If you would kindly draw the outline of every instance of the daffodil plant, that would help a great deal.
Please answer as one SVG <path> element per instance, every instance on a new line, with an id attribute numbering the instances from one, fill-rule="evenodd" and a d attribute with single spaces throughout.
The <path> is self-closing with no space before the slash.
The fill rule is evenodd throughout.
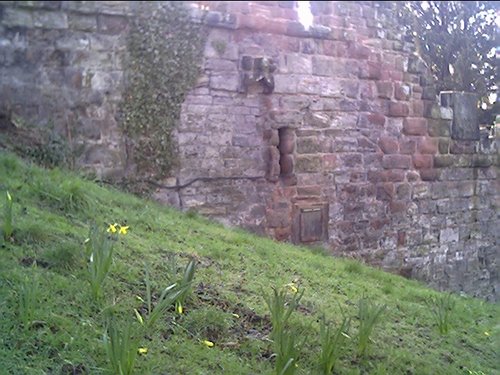
<path id="1" fill-rule="evenodd" d="M 150 274 L 148 265 L 146 263 L 145 268 L 146 301 L 147 307 L 147 315 L 143 316 L 138 310 L 134 310 L 137 319 L 141 324 L 147 328 L 151 328 L 170 306 L 174 304 L 177 300 L 186 290 L 188 286 L 184 285 L 184 286 L 175 283 L 165 288 L 160 295 L 153 307 L 152 302 L 152 298 Z M 143 303 L 145 301 L 139 297 L 139 298 Z"/>
<path id="2" fill-rule="evenodd" d="M 302 348 L 306 341 L 307 337 L 303 335 L 301 340 L 297 340 L 297 338 L 302 336 L 287 327 L 281 333 L 279 339 L 274 341 L 274 347 L 276 359 L 275 364 L 275 375 L 294 375 L 298 367 L 298 362 Z"/>
<path id="3" fill-rule="evenodd" d="M 140 353 L 142 348 L 138 348 L 137 341 L 134 339 L 130 324 L 118 325 L 112 318 L 108 322 L 106 332 L 103 337 L 103 340 L 109 364 L 109 373 L 113 375 L 132 375 L 136 357 L 138 353 L 145 355 L 144 350 Z"/>
<path id="4" fill-rule="evenodd" d="M 193 281 L 196 268 L 196 264 L 192 259 L 186 266 L 185 271 L 184 269 L 183 277 L 177 282 L 178 286 L 178 290 L 183 290 L 176 299 L 175 304 L 176 310 L 178 314 L 183 314 L 183 305 L 191 290 L 192 281 Z"/>
<path id="5" fill-rule="evenodd" d="M 359 300 L 358 305 L 359 328 L 358 329 L 358 356 L 363 358 L 366 354 L 366 352 L 369 343 L 370 337 L 374 327 L 379 320 L 386 307 L 385 305 L 378 305 L 373 303 L 365 297 L 364 297 Z"/>
<path id="6" fill-rule="evenodd" d="M 432 298 L 427 304 L 436 322 L 440 334 L 444 335 L 448 333 L 450 328 L 451 317 L 454 308 L 455 302 L 452 297 L 451 293 L 441 295 L 436 298 Z"/>
<path id="7" fill-rule="evenodd" d="M 12 215 L 12 208 L 13 202 L 12 197 L 9 192 L 10 191 L 6 191 L 6 199 L 4 209 L 4 219 L 2 231 L 3 231 L 3 238 L 5 241 L 9 240 L 12 236 L 13 232 Z"/>
<path id="8" fill-rule="evenodd" d="M 331 375 L 335 367 L 336 362 L 338 359 L 344 346 L 346 339 L 350 338 L 348 335 L 350 324 L 350 319 L 344 316 L 342 322 L 334 329 L 331 323 L 327 322 L 325 316 L 323 315 L 320 322 L 320 339 L 321 351 L 319 361 L 320 373 L 324 375 Z"/>
<path id="9" fill-rule="evenodd" d="M 298 359 L 301 349 L 305 342 L 305 337 L 300 343 L 296 341 L 297 334 L 289 329 L 288 325 L 288 321 L 293 311 L 295 311 L 305 291 L 303 290 L 299 292 L 297 287 L 293 284 L 288 284 L 282 289 L 273 288 L 273 293 L 269 295 L 263 292 L 264 299 L 270 310 L 272 329 L 270 337 L 273 342 L 273 347 L 276 358 L 275 365 L 275 373 L 278 375 L 290 375 L 294 374 L 297 368 Z"/>
<path id="10" fill-rule="evenodd" d="M 277 339 L 284 329 L 292 312 L 296 309 L 303 295 L 304 291 L 298 292 L 297 288 L 292 289 L 287 286 L 291 293 L 291 298 L 288 297 L 287 289 L 280 288 L 282 289 L 273 288 L 273 294 L 269 295 L 263 292 L 264 299 L 269 308 L 271 315 L 272 330 L 270 339 L 274 340 Z"/>
<path id="11" fill-rule="evenodd" d="M 20 320 L 23 324 L 23 328 L 26 329 L 30 326 L 35 316 L 35 310 L 39 301 L 39 289 L 37 280 L 33 275 L 31 279 L 25 278 L 23 282 L 20 286 L 17 292 L 18 296 L 18 311 Z"/>
<path id="12" fill-rule="evenodd" d="M 108 237 L 104 231 L 100 230 L 95 226 L 92 226 L 90 230 L 89 236 L 85 243 L 86 254 L 89 260 L 88 265 L 89 277 L 89 281 L 92 295 L 95 300 L 98 300 L 102 295 L 102 289 L 104 281 L 110 269 L 112 263 L 113 249 L 113 242 Z"/>

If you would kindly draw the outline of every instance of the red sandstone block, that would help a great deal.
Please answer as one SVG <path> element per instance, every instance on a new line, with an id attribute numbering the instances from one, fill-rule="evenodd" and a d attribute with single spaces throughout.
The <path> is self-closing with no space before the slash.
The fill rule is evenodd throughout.
<path id="1" fill-rule="evenodd" d="M 344 28 L 335 27 L 331 27 L 331 38 L 334 40 L 346 41 L 346 37 L 345 30 Z"/>
<path id="2" fill-rule="evenodd" d="M 394 102 L 390 102 L 389 105 L 389 116 L 396 117 L 407 117 L 409 114 L 409 108 L 408 104 L 404 103 Z"/>
<path id="3" fill-rule="evenodd" d="M 287 51 L 288 52 L 296 52 L 294 53 L 300 52 L 300 40 L 299 38 L 287 37 L 289 36 L 284 37 L 276 35 L 274 39 L 273 40 L 275 44 L 278 49 Z M 239 40 L 245 39 L 245 37 L 243 37 Z"/>
<path id="4" fill-rule="evenodd" d="M 370 227 L 375 230 L 378 230 L 383 228 L 386 226 L 390 225 L 390 220 L 388 219 L 375 219 L 370 222 Z"/>
<path id="5" fill-rule="evenodd" d="M 392 53 L 384 53 L 383 58 L 384 68 L 388 70 L 388 71 L 392 69 L 395 65 L 396 60 L 396 56 Z"/>
<path id="6" fill-rule="evenodd" d="M 329 170 L 333 171 L 337 165 L 336 160 L 336 155 L 332 154 L 326 154 L 322 156 L 323 161 L 323 165 L 324 167 L 327 171 Z"/>
<path id="7" fill-rule="evenodd" d="M 349 47 L 347 51 L 347 55 L 352 58 L 359 59 L 368 59 L 368 58 L 370 54 L 370 48 L 363 46 L 359 44 L 354 44 L 354 43 L 349 46 Z"/>
<path id="8" fill-rule="evenodd" d="M 396 196 L 398 200 L 400 200 L 409 201 L 411 196 L 411 185 L 407 183 L 400 183 L 402 184 L 397 184 L 396 191 Z"/>
<path id="9" fill-rule="evenodd" d="M 291 175 L 287 176 L 282 176 L 281 179 L 282 184 L 287 187 L 292 187 L 296 185 L 297 185 L 298 180 L 296 175 Z M 296 194 L 292 195 L 295 196 Z"/>
<path id="10" fill-rule="evenodd" d="M 416 151 L 416 141 L 412 139 L 404 139 L 400 141 L 400 152 L 403 154 L 414 154 Z"/>
<path id="11" fill-rule="evenodd" d="M 403 170 L 388 170 L 387 172 L 386 170 L 387 177 L 387 181 L 397 182 L 401 182 L 405 180 L 404 179 L 405 174 Z"/>
<path id="12" fill-rule="evenodd" d="M 280 163 L 280 174 L 283 175 L 290 175 L 293 173 L 294 165 L 294 160 L 292 156 L 290 155 L 281 155 L 279 163 Z"/>
<path id="13" fill-rule="evenodd" d="M 228 2 L 228 12 L 231 13 L 240 13 L 247 14 L 251 11 L 250 10 L 248 2 L 238 1 L 230 1 L 232 2 Z"/>
<path id="14" fill-rule="evenodd" d="M 440 174 L 439 170 L 435 169 L 422 169 L 419 171 L 422 181 L 435 181 L 439 179 Z"/>
<path id="15" fill-rule="evenodd" d="M 397 81 L 403 81 L 403 72 L 394 70 L 390 70 L 392 71 L 389 71 L 389 76 L 390 80 Z"/>
<path id="16" fill-rule="evenodd" d="M 367 177 L 368 181 L 375 183 L 388 181 L 387 180 L 385 172 L 386 171 L 374 170 L 370 170 L 369 172 L 368 170 Z"/>
<path id="17" fill-rule="evenodd" d="M 418 100 L 422 99 L 422 94 L 420 93 L 413 92 L 412 94 L 412 98 Z"/>
<path id="18" fill-rule="evenodd" d="M 474 154 L 476 151 L 476 146 L 477 142 L 471 141 L 457 141 L 455 140 L 451 142 L 450 147 L 450 153 L 453 154 Z"/>
<path id="19" fill-rule="evenodd" d="M 363 151 L 372 152 L 377 152 L 378 150 L 376 143 L 375 143 L 366 137 L 365 136 L 357 139 L 358 145 L 358 149 Z"/>
<path id="20" fill-rule="evenodd" d="M 406 244 L 406 232 L 404 231 L 398 231 L 397 236 L 397 245 L 400 246 L 405 246 Z"/>
<path id="21" fill-rule="evenodd" d="M 438 151 L 439 140 L 435 138 L 427 138 L 427 137 L 419 140 L 418 145 L 418 151 L 423 154 L 436 154 Z"/>
<path id="22" fill-rule="evenodd" d="M 267 19 L 267 18 L 260 21 L 262 23 L 257 23 L 256 26 L 257 30 L 264 32 L 267 32 L 275 34 L 285 34 L 287 29 L 287 21 L 283 20 L 275 20 Z"/>
<path id="23" fill-rule="evenodd" d="M 296 10 L 288 8 L 283 8 L 282 11 L 282 16 L 284 19 L 293 20 L 298 20 L 298 15 Z"/>
<path id="24" fill-rule="evenodd" d="M 360 68 L 360 76 L 361 78 L 370 79 L 380 79 L 381 77 L 381 70 L 382 72 L 381 64 L 375 62 L 369 61 L 365 65 Z"/>
<path id="25" fill-rule="evenodd" d="M 382 164 L 384 168 L 389 169 L 409 169 L 411 165 L 411 157 L 408 155 L 401 155 L 393 154 L 391 155 L 384 155 L 383 158 Z"/>
<path id="26" fill-rule="evenodd" d="M 351 234 L 354 228 L 353 227 L 353 222 L 349 221 L 341 221 L 337 223 L 337 229 L 341 232 Z"/>
<path id="27" fill-rule="evenodd" d="M 406 176 L 406 178 L 408 182 L 414 182 L 419 180 L 420 179 L 420 175 L 417 172 L 413 171 L 407 171 Z"/>
<path id="28" fill-rule="evenodd" d="M 401 100 L 405 101 L 409 100 L 410 94 L 411 94 L 411 90 L 409 86 L 404 84 L 396 83 L 395 86 L 395 99 L 397 100 Z"/>
<path id="29" fill-rule="evenodd" d="M 264 4 L 259 4 L 254 2 L 252 3 L 253 2 L 249 3 L 250 13 L 251 16 L 256 15 L 261 15 L 270 16 L 271 14 L 269 7 Z"/>
<path id="30" fill-rule="evenodd" d="M 283 18 L 283 8 L 277 7 L 274 7 L 270 8 L 271 15 L 275 20 L 281 18 Z"/>
<path id="31" fill-rule="evenodd" d="M 297 187 L 297 194 L 300 196 L 321 196 L 322 194 L 322 187 L 318 185 L 314 186 L 307 186 Z"/>
<path id="32" fill-rule="evenodd" d="M 286 241 L 290 239 L 291 234 L 291 230 L 289 227 L 286 227 L 282 228 L 275 228 L 274 231 L 274 238 L 278 241 Z"/>
<path id="33" fill-rule="evenodd" d="M 385 183 L 377 185 L 376 190 L 376 196 L 377 200 L 390 201 L 394 198 L 395 190 L 394 185 L 391 183 Z"/>
<path id="34" fill-rule="evenodd" d="M 344 166 L 350 168 L 358 167 L 362 166 L 362 154 L 360 153 L 341 153 L 339 154 L 340 164 Z"/>
<path id="35" fill-rule="evenodd" d="M 404 181 L 405 176 L 403 170 L 386 170 L 388 171 L 380 170 L 374 171 L 368 171 L 368 176 L 367 174 L 368 181 L 375 183 L 384 182 L 400 182 Z"/>
<path id="36" fill-rule="evenodd" d="M 267 225 L 271 228 L 281 227 L 285 227 L 289 225 L 290 225 L 290 217 L 285 213 L 281 211 L 275 210 L 277 211 L 267 211 L 266 214 Z"/>
<path id="37" fill-rule="evenodd" d="M 263 5 L 269 7 L 277 7 L 279 2 L 277 1 L 258 1 L 257 4 Z"/>
<path id="38" fill-rule="evenodd" d="M 287 186 L 282 189 L 282 191 L 283 197 L 289 200 L 297 195 L 297 188 L 294 186 Z"/>
<path id="39" fill-rule="evenodd" d="M 392 82 L 388 81 L 380 81 L 376 82 L 378 94 L 379 97 L 384 98 L 391 99 L 394 91 L 394 85 Z"/>
<path id="40" fill-rule="evenodd" d="M 363 158 L 364 166 L 368 168 L 380 168 L 382 164 L 382 158 L 383 154 L 380 152 L 372 152 L 368 153 L 365 153 Z"/>
<path id="41" fill-rule="evenodd" d="M 389 81 L 390 79 L 389 73 L 387 69 L 386 71 L 385 69 L 381 71 L 381 74 L 379 80 L 384 81 Z"/>
<path id="42" fill-rule="evenodd" d="M 433 164 L 433 157 L 430 155 L 426 155 L 416 154 L 418 155 L 413 155 L 413 161 L 415 168 L 421 169 L 423 168 L 427 169 L 432 168 Z"/>
<path id="43" fill-rule="evenodd" d="M 381 63 L 382 59 L 382 55 L 383 54 L 379 53 L 372 52 L 369 57 L 369 61 L 378 62 L 376 63 Z"/>
<path id="44" fill-rule="evenodd" d="M 294 132 L 289 129 L 283 129 L 285 130 L 280 133 L 280 137 L 279 148 L 281 154 L 291 154 L 294 152 L 295 148 L 295 142 L 296 144 L 295 136 Z"/>
<path id="45" fill-rule="evenodd" d="M 414 100 L 412 104 L 412 109 L 410 114 L 415 117 L 423 117 L 424 113 L 424 107 L 423 102 L 418 100 Z"/>
<path id="46" fill-rule="evenodd" d="M 380 113 L 372 113 L 367 116 L 368 121 L 372 124 L 379 126 L 383 126 L 385 123 L 386 119 L 384 115 Z"/>
<path id="47" fill-rule="evenodd" d="M 409 135 L 426 135 L 427 133 L 427 120 L 423 118 L 408 118 L 404 120 L 403 125 L 403 133 Z"/>
<path id="48" fill-rule="evenodd" d="M 390 212 L 394 214 L 401 213 L 405 213 L 407 209 L 407 205 L 406 202 L 402 201 L 392 201 L 389 206 Z"/>
<path id="49" fill-rule="evenodd" d="M 384 136 L 382 136 L 379 140 L 378 144 L 382 151 L 386 154 L 394 154 L 398 152 L 399 150 L 399 144 L 396 138 Z"/>
<path id="50" fill-rule="evenodd" d="M 323 45 L 322 53 L 327 56 L 330 56 L 337 57 L 337 46 L 339 42 L 332 41 L 328 40 L 324 40 L 322 41 Z"/>
<path id="51" fill-rule="evenodd" d="M 420 95 L 423 91 L 423 88 L 419 85 L 414 85 L 413 88 L 413 92 L 416 93 L 420 93 Z"/>
<path id="52" fill-rule="evenodd" d="M 122 16 L 108 15 L 98 15 L 97 19 L 97 23 L 99 31 L 109 34 L 118 34 L 124 30 L 125 30 L 128 24 L 128 19 Z"/>
<path id="53" fill-rule="evenodd" d="M 407 66 L 407 58 L 406 58 L 402 56 L 396 56 L 395 62 L 395 66 L 396 70 L 403 72 L 404 72 L 405 66 L 406 64 Z M 404 79 L 407 81 L 408 81 L 411 79 L 408 75 L 404 77 L 409 79 L 408 80 Z M 414 77 L 418 80 L 417 81 L 418 83 L 419 79 L 418 77 Z"/>
<path id="54" fill-rule="evenodd" d="M 431 117 L 432 109 L 434 107 L 435 103 L 433 100 L 422 100 L 422 101 L 424 108 L 424 116 L 427 117 Z"/>
<path id="55" fill-rule="evenodd" d="M 374 86 L 373 82 L 369 81 L 362 81 L 360 84 L 360 93 L 361 99 L 371 99 L 369 100 L 375 99 Z"/>

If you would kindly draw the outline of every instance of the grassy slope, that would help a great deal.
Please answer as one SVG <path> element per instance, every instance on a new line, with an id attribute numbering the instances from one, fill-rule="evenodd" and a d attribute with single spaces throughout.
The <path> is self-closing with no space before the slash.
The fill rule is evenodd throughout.
<path id="1" fill-rule="evenodd" d="M 170 310 L 151 333 L 140 337 L 140 346 L 149 348 L 148 354 L 137 358 L 137 374 L 263 374 L 273 372 L 270 345 L 266 338 L 269 331 L 268 311 L 259 290 L 294 282 L 306 290 L 300 308 L 293 318 L 294 327 L 307 329 L 309 333 L 298 374 L 313 374 L 318 351 L 317 318 L 324 312 L 329 319 L 340 320 L 340 308 L 355 317 L 357 300 L 364 294 L 388 307 L 375 331 L 368 360 L 360 361 L 355 356 L 357 323 L 354 319 L 347 351 L 342 355 L 337 372 L 343 374 L 371 373 L 387 374 L 467 374 L 471 370 L 478 374 L 500 374 L 498 353 L 500 329 L 498 325 L 499 307 L 479 300 L 457 296 L 451 332 L 444 336 L 439 335 L 426 301 L 437 293 L 417 283 L 349 261 L 333 258 L 310 250 L 256 237 L 239 230 L 229 230 L 203 219 L 184 214 L 111 189 L 107 189 L 58 170 L 48 171 L 28 166 L 15 157 L 0 152 L 0 206 L 4 203 L 4 190 L 8 188 L 14 199 L 14 240 L 0 248 L 0 373 L 11 374 L 73 373 L 84 365 L 89 374 L 104 374 L 107 364 L 102 338 L 104 317 L 103 308 L 114 311 L 121 321 L 135 322 L 133 309 L 142 307 L 136 295 L 144 296 L 143 265 L 146 260 L 152 265 L 152 277 L 155 292 L 168 285 L 169 258 L 175 252 L 182 267 L 191 256 L 197 260 L 198 268 L 195 278 L 195 292 L 186 304 L 184 314 L 180 317 Z M 103 227 L 112 222 L 127 223 L 130 227 L 130 233 L 121 237 L 115 247 L 114 264 L 105 285 L 105 301 L 101 307 L 90 300 L 86 279 L 86 261 L 81 252 L 92 220 Z M 35 311 L 35 323 L 26 331 L 19 321 L 18 310 L 19 291 L 25 277 L 39 285 L 39 302 Z M 199 342 L 204 339 L 211 339 L 216 345 L 209 349 Z M 36 258 L 38 267 L 30 266 Z"/>

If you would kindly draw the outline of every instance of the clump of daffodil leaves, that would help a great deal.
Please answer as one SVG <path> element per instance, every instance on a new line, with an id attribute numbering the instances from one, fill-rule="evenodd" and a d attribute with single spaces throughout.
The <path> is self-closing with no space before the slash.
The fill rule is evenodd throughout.
<path id="1" fill-rule="evenodd" d="M 102 286 L 111 266 L 112 262 L 114 241 L 102 230 L 95 225 L 93 225 L 90 229 L 88 238 L 85 241 L 85 246 L 86 254 L 89 260 L 88 266 L 89 276 L 89 281 L 93 298 L 97 301 L 102 297 Z M 107 233 L 123 235 L 127 234 L 129 226 L 124 226 L 116 223 L 109 225 L 106 231 Z"/>

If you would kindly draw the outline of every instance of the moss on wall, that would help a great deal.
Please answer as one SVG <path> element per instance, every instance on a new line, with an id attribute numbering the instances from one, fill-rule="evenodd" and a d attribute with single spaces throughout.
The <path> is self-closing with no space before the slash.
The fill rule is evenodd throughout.
<path id="1" fill-rule="evenodd" d="M 126 86 L 121 107 L 121 127 L 126 137 L 129 160 L 136 166 L 135 178 L 149 178 L 157 180 L 166 177 L 176 163 L 176 152 L 171 133 L 179 120 L 181 105 L 187 92 L 194 84 L 199 74 L 204 42 L 201 24 L 193 23 L 188 10 L 182 2 L 140 2 L 136 15 L 132 21 L 127 40 L 127 51 L 125 63 Z"/>

